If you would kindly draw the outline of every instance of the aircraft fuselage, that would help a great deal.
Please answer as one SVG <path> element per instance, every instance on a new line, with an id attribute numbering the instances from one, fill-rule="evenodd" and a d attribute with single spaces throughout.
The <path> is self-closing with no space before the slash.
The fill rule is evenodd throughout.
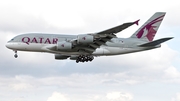
<path id="1" fill-rule="evenodd" d="M 83 50 L 82 53 L 78 51 L 71 49 L 73 50 L 58 51 L 60 50 L 48 50 L 48 47 L 52 47 L 57 45 L 57 42 L 65 41 L 69 41 L 74 39 L 78 36 L 74 35 L 67 35 L 49 34 L 43 34 L 33 33 L 31 34 L 24 34 L 17 36 L 11 40 L 6 44 L 6 47 L 16 51 L 24 51 L 41 52 L 45 52 L 57 54 L 61 54 L 78 55 L 83 53 Z M 140 47 L 136 45 L 144 43 L 146 43 L 140 40 L 129 38 L 114 38 L 95 50 L 95 51 L 91 54 L 95 56 L 110 55 L 115 55 L 128 53 L 141 51 L 156 48 L 160 46 L 152 47 Z"/>

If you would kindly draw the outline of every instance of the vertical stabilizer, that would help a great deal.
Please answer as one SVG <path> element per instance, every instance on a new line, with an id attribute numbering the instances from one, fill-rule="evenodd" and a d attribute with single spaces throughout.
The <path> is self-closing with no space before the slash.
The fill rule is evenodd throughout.
<path id="1" fill-rule="evenodd" d="M 166 13 L 164 12 L 156 12 L 153 16 L 142 25 L 131 37 L 132 38 L 136 38 L 149 42 L 153 41 L 154 38 L 161 23 Z"/>

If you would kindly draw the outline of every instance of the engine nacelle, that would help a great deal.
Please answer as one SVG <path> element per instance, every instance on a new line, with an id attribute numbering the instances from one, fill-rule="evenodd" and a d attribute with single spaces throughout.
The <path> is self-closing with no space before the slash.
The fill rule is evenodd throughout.
<path id="1" fill-rule="evenodd" d="M 94 36 L 90 35 L 78 35 L 77 38 L 77 43 L 80 44 L 87 44 L 95 42 L 94 41 Z"/>
<path id="2" fill-rule="evenodd" d="M 62 55 L 58 54 L 55 54 L 55 59 L 58 60 L 63 60 L 68 58 L 69 56 Z"/>
<path id="3" fill-rule="evenodd" d="M 68 50 L 72 49 L 72 43 L 64 41 L 60 42 L 57 42 L 57 50 Z"/>

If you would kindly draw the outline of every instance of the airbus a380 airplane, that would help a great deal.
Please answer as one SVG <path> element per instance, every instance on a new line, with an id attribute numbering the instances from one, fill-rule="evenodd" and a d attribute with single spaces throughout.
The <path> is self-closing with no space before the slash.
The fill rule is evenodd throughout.
<path id="1" fill-rule="evenodd" d="M 32 33 L 19 35 L 10 40 L 6 45 L 7 48 L 12 49 L 15 53 L 14 57 L 18 58 L 17 51 L 43 52 L 46 52 L 55 54 L 55 59 L 56 59 L 60 60 L 69 58 L 72 60 L 76 60 L 77 64 L 79 62 L 86 62 L 91 61 L 93 60 L 95 56 L 102 56 L 117 55 L 130 53 L 148 50 L 160 47 L 162 43 L 168 40 L 172 39 L 172 37 L 158 39 L 158 40 L 153 41 L 155 35 L 166 13 L 164 12 L 157 12 L 138 29 L 131 37 L 127 38 L 117 38 L 115 34 L 135 24 L 139 25 L 138 24 L 138 20 L 134 22 L 125 23 L 107 30 L 96 33 L 77 35 L 64 35 L 52 34 Z"/>

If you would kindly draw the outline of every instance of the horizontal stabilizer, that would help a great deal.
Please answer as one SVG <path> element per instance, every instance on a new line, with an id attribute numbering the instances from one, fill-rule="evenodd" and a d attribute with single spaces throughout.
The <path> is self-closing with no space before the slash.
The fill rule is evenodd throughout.
<path id="1" fill-rule="evenodd" d="M 140 45 L 138 46 L 143 47 L 148 47 L 155 46 L 160 44 L 173 38 L 174 37 L 169 37 L 171 38 L 164 38 L 160 39 L 150 42 Z"/>

